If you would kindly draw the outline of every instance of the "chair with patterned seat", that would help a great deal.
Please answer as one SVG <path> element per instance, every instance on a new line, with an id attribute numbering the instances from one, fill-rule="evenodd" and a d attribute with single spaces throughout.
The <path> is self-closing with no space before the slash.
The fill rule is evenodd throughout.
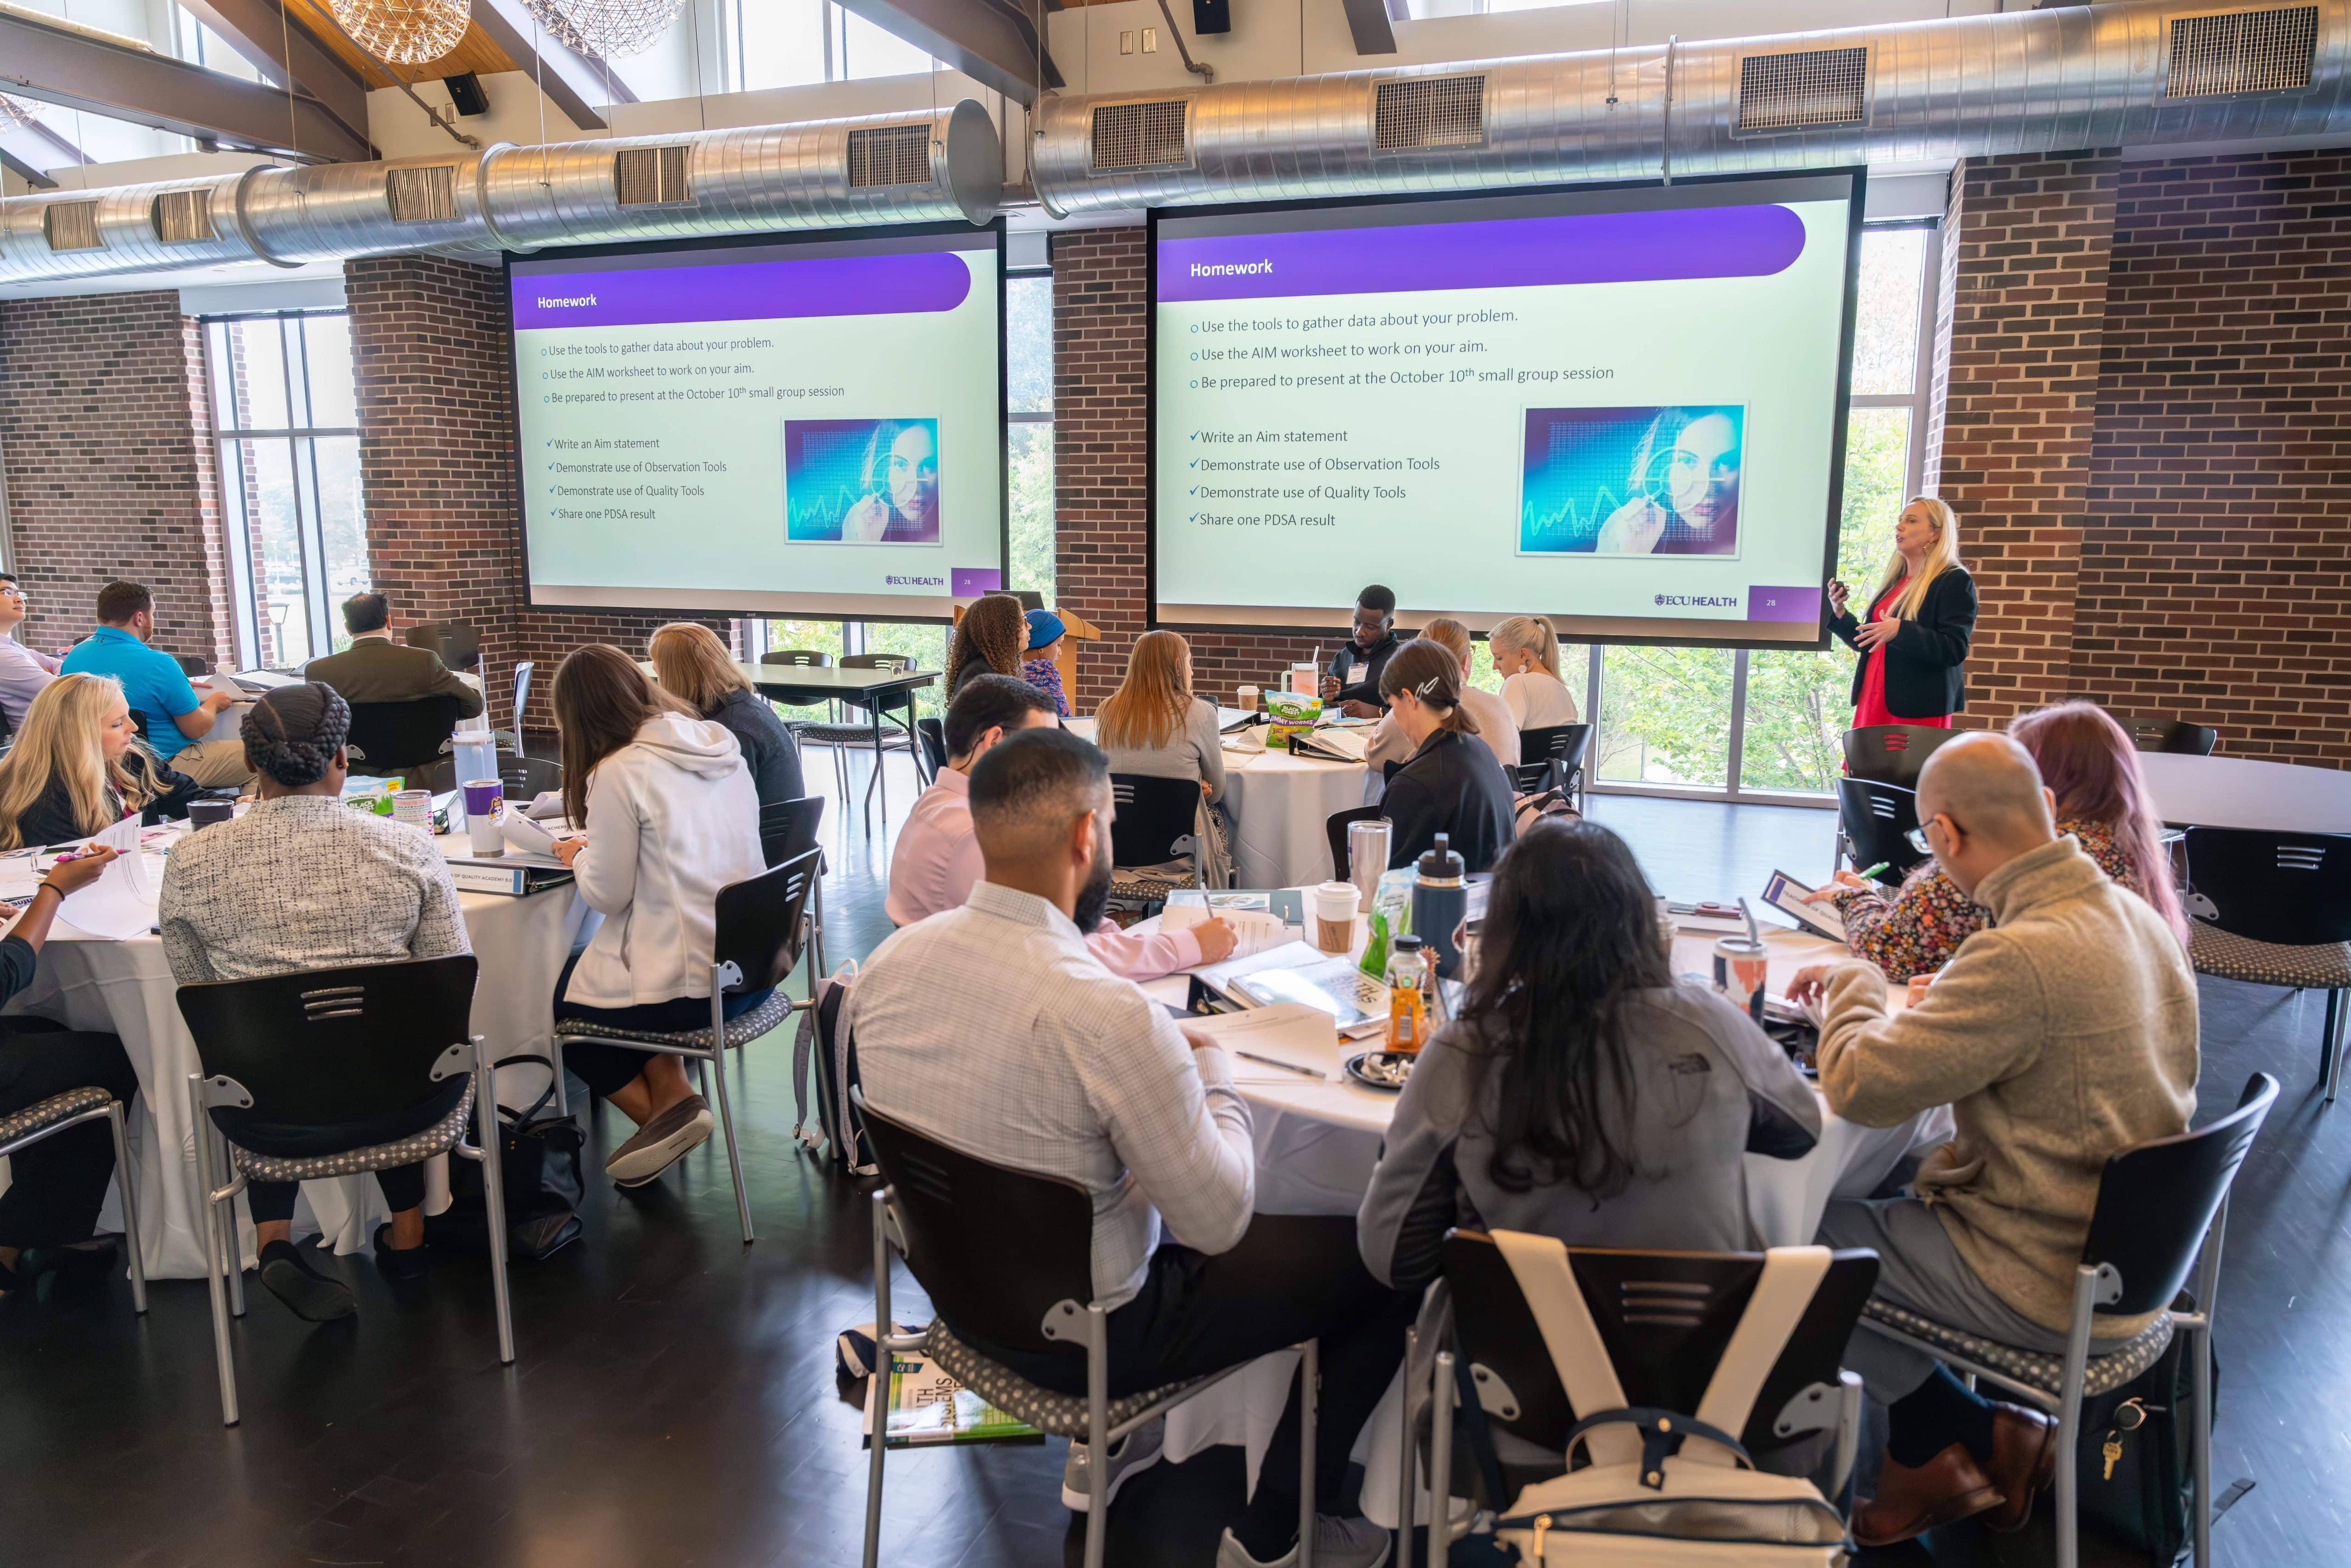
<path id="1" fill-rule="evenodd" d="M 2121 1387 L 2154 1364 L 2177 1333 L 2189 1334 L 2194 1408 L 2190 1413 L 2194 1563 L 2209 1568 L 2212 1500 L 2210 1471 L 2212 1396 L 2210 1340 L 2230 1187 L 2279 1092 L 2275 1078 L 2257 1072 L 2247 1082 L 2235 1110 L 2206 1126 L 2115 1154 L 2105 1162 L 2085 1242 L 2075 1271 L 2066 1352 L 2062 1357 L 1998 1343 L 1875 1298 L 1863 1308 L 1862 1328 L 1938 1357 L 1955 1371 L 1993 1384 L 2055 1418 L 2058 1568 L 2074 1568 L 2079 1560 L 2077 1465 L 2084 1400 Z M 2093 1355 L 2093 1333 L 2097 1318 L 2151 1315 L 2149 1327 Z M 2192 1267 L 2198 1270 L 2191 1311 L 2175 1305 Z"/>
<path id="2" fill-rule="evenodd" d="M 478 962 L 464 954 L 438 958 L 292 972 L 256 979 L 186 984 L 176 994 L 202 1068 L 186 1078 L 198 1172 L 204 1186 L 209 1285 L 224 1425 L 239 1421 L 229 1317 L 245 1315 L 241 1255 L 233 1200 L 253 1181 L 290 1182 L 329 1179 L 413 1166 L 442 1153 L 481 1162 L 487 1214 L 504 1215 L 501 1162 L 481 1152 L 499 1148 L 493 1051 L 468 1028 Z M 237 1123 L 215 1120 L 225 1111 L 277 1129 L 328 1128 L 374 1120 L 445 1099 L 449 1079 L 465 1079 L 456 1103 L 423 1129 L 393 1141 L 299 1158 L 262 1155 L 235 1142 Z M 501 1365 L 515 1361 L 503 1224 L 486 1225 Z M 475 1141 L 465 1141 L 468 1121 L 479 1117 Z"/>
<path id="3" fill-rule="evenodd" d="M 810 894 L 818 878 L 820 851 L 812 848 L 759 874 L 720 889 L 716 901 L 714 941 L 709 978 L 710 1024 L 693 1030 L 674 1032 L 625 1030 L 577 1019 L 557 1019 L 551 1048 L 558 1113 L 569 1115 L 562 1060 L 565 1050 L 573 1044 L 603 1044 L 684 1058 L 708 1067 L 720 1130 L 730 1165 L 743 1242 L 756 1240 L 726 1079 L 726 1056 L 774 1031 L 792 1018 L 795 1007 L 781 987 L 799 960 Z M 766 998 L 729 1017 L 726 1010 L 729 998 L 766 991 Z"/>
<path id="4" fill-rule="evenodd" d="M 1151 905 L 1164 904 L 1171 891 L 1199 886 L 1196 831 L 1202 796 L 1196 780 L 1113 773 L 1110 779 L 1115 810 L 1112 824 L 1113 871 L 1110 897 Z"/>
<path id="5" fill-rule="evenodd" d="M 2351 1016 L 2351 835 L 2196 827 L 2185 833 L 2188 886 L 2185 902 L 2192 919 L 2190 958 L 2198 973 L 2248 983 L 2326 992 L 2320 1069 L 2325 1103 L 2333 1103 L 2342 1071 L 2346 1022 Z"/>
<path id="6" fill-rule="evenodd" d="M 0 1115 L 0 1159 L 5 1159 L 76 1126 L 103 1119 L 108 1122 L 113 1144 L 117 1186 L 122 1207 L 123 1231 L 136 1312 L 147 1312 L 147 1296 L 136 1210 L 136 1177 L 128 1156 L 124 1106 L 104 1087 L 91 1086 L 64 1091 L 15 1113 Z"/>
<path id="7" fill-rule="evenodd" d="M 1107 1313 L 1092 1290 L 1093 1199 L 1076 1181 L 1016 1170 L 959 1152 L 870 1107 L 861 1091 L 852 1090 L 885 1186 L 872 1195 L 874 1283 L 877 1329 L 892 1324 L 891 1263 L 894 1253 L 924 1288 L 937 1316 L 925 1334 L 883 1337 L 879 1354 L 920 1348 L 952 1376 L 1000 1409 L 1048 1434 L 1086 1442 L 1089 1455 L 1106 1455 L 1113 1443 L 1249 1365 L 1246 1361 L 1210 1375 L 1112 1399 L 1109 1394 Z M 946 1322 L 951 1319 L 967 1333 L 1025 1353 L 1061 1351 L 1085 1357 L 1087 1395 L 1075 1396 L 1043 1387 L 970 1346 Z M 1311 1542 L 1314 1527 L 1314 1425 L 1317 1343 L 1303 1343 L 1301 1541 Z M 870 1446 L 863 1568 L 877 1564 L 886 1443 L 876 1439 Z M 1106 1487 L 1089 1487 L 1083 1563 L 1102 1568 L 1107 1532 Z"/>

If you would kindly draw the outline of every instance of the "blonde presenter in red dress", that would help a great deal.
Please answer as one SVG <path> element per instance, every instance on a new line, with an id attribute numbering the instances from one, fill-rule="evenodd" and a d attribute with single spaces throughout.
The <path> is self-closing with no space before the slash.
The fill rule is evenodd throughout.
<path id="1" fill-rule="evenodd" d="M 1963 669 L 1977 614 L 1977 595 L 1971 576 L 1959 562 L 1958 522 L 1949 506 L 1938 499 L 1920 497 L 1906 506 L 1896 526 L 1896 551 L 1863 620 L 1855 620 L 1844 583 L 1829 583 L 1830 631 L 1862 655 L 1853 680 L 1854 727 L 1904 723 L 1948 728 L 1951 715 L 1964 708 Z"/>

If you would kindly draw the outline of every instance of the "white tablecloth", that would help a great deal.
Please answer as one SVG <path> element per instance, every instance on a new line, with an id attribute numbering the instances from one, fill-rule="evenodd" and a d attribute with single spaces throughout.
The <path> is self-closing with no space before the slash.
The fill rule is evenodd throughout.
<path id="1" fill-rule="evenodd" d="M 112 1032 L 121 1038 L 142 1090 L 130 1117 L 144 1266 L 150 1278 L 201 1278 L 205 1270 L 203 1220 L 185 1079 L 201 1065 L 176 1006 L 175 988 L 158 937 L 148 936 L 120 943 L 82 939 L 60 924 L 44 947 L 35 983 L 10 1001 L 7 1010 L 55 1018 L 76 1029 Z M 596 918 L 567 884 L 527 898 L 462 894 L 461 907 L 481 970 L 470 1021 L 500 1055 L 549 1053 L 552 988 L 586 921 Z M 361 1248 L 386 1210 L 372 1176 L 304 1184 L 303 1199 L 319 1227 L 342 1253 Z M 507 1103 L 528 1103 L 547 1083 L 544 1072 L 518 1066 L 499 1091 Z M 253 1260 L 253 1228 L 240 1199 L 240 1233 L 248 1264 Z M 110 1192 L 101 1227 L 120 1228 L 120 1205 Z"/>
<path id="2" fill-rule="evenodd" d="M 1252 888 L 1307 886 L 1330 879 L 1332 874 L 1327 825 L 1330 816 L 1364 804 L 1365 765 L 1296 758 L 1282 750 L 1252 755 L 1226 754 L 1227 781 L 1225 801 L 1234 821 L 1233 857 L 1237 887 Z"/>

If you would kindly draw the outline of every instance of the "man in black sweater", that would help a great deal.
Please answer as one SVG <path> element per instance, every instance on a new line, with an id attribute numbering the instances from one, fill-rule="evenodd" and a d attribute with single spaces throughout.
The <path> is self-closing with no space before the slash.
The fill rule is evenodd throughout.
<path id="1" fill-rule="evenodd" d="M 1404 642 L 1393 629 L 1396 599 L 1390 589 L 1377 584 L 1365 587 L 1357 598 L 1350 639 L 1335 653 L 1320 685 L 1321 695 L 1326 705 L 1355 718 L 1378 717 L 1385 709 L 1379 694 L 1379 679 L 1390 656 Z"/>

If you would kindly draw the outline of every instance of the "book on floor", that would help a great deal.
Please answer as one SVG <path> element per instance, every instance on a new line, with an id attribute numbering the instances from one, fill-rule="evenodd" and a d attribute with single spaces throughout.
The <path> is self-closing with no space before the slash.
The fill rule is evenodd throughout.
<path id="1" fill-rule="evenodd" d="M 983 1396 L 961 1385 L 920 1352 L 898 1352 L 892 1354 L 885 1434 L 886 1447 L 896 1448 L 990 1442 L 1043 1442 L 1044 1433 L 989 1404 Z M 875 1402 L 884 1379 L 870 1378 L 862 1431 L 869 1445 L 873 1433 Z"/>

